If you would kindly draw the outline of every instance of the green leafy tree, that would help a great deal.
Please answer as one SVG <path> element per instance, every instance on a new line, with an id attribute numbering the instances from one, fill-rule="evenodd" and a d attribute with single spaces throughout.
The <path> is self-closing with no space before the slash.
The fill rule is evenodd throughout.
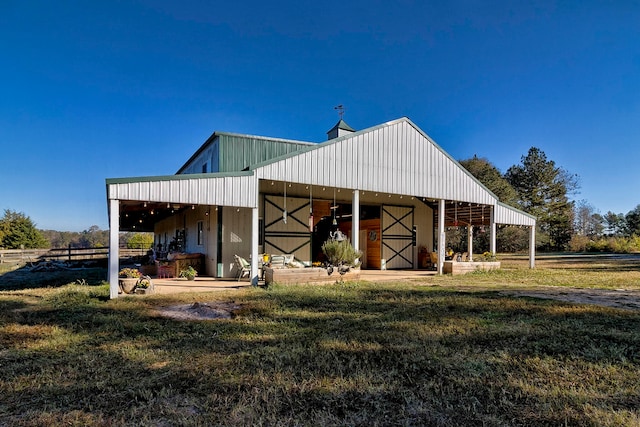
<path id="1" fill-rule="evenodd" d="M 501 202 L 517 207 L 518 205 L 518 195 L 516 191 L 499 170 L 485 158 L 479 158 L 475 157 L 458 162 L 486 187 L 496 195 Z M 496 238 L 497 251 L 513 252 L 528 248 L 528 235 L 526 231 L 520 232 L 507 228 L 498 231 Z M 473 248 L 475 253 L 480 253 L 489 250 L 490 243 L 489 239 L 491 235 L 482 228 L 474 227 Z M 447 233 L 447 243 L 450 247 L 457 248 L 462 251 L 468 251 L 466 231 L 462 230 Z M 449 243 L 449 235 L 452 234 L 452 241 Z"/>
<path id="2" fill-rule="evenodd" d="M 525 211 L 537 217 L 538 230 L 545 249 L 558 250 L 565 250 L 573 234 L 573 203 L 569 200 L 568 195 L 575 192 L 578 187 L 577 175 L 573 175 L 555 165 L 554 161 L 548 160 L 545 153 L 537 147 L 531 147 L 526 156 L 521 157 L 521 164 L 510 167 L 504 176 L 517 192 L 520 207 Z"/>
<path id="3" fill-rule="evenodd" d="M 79 242 L 81 247 L 103 247 L 108 246 L 108 230 L 102 230 L 96 225 L 92 225 L 88 230 L 84 230 L 81 234 L 79 238 Z"/>
<path id="4" fill-rule="evenodd" d="M 485 158 L 478 158 L 475 154 L 473 158 L 459 161 L 460 164 L 492 192 L 496 195 L 501 202 L 509 204 L 513 206 L 517 206 L 518 196 L 516 191 L 511 184 L 507 181 L 499 170 Z"/>
<path id="5" fill-rule="evenodd" d="M 35 226 L 31 219 L 23 213 L 20 213 L 6 209 L 4 215 L 0 220 L 0 246 L 9 249 L 18 249 L 23 248 L 27 249 L 42 248 L 49 248 L 49 243 Z"/>
<path id="6" fill-rule="evenodd" d="M 153 233 L 131 233 L 131 234 L 127 241 L 127 248 L 132 249 L 150 249 L 153 245 L 154 241 L 154 237 Z"/>

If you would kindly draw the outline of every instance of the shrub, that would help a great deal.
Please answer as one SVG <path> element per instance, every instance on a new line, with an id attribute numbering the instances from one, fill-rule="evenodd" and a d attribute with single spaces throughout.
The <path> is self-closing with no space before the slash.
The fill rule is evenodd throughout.
<path id="1" fill-rule="evenodd" d="M 322 250 L 327 259 L 328 269 L 328 273 L 331 274 L 334 268 L 337 268 L 340 274 L 344 274 L 353 267 L 356 267 L 361 263 L 357 260 L 362 256 L 362 252 L 353 248 L 349 240 L 335 240 L 329 239 L 322 246 Z"/>

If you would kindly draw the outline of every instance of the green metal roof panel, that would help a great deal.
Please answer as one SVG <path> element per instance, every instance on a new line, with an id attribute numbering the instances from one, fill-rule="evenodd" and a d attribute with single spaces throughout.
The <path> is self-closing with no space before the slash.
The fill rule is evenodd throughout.
<path id="1" fill-rule="evenodd" d="M 296 152 L 315 144 L 298 141 L 275 139 L 244 135 L 219 133 L 219 172 L 225 172 L 242 171 L 256 164 Z"/>

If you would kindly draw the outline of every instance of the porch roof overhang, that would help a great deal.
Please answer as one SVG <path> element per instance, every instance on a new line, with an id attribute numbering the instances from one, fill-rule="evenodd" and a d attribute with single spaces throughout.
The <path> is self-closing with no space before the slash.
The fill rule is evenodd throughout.
<path id="1" fill-rule="evenodd" d="M 120 200 L 120 230 L 143 231 L 151 231 L 155 222 L 176 212 L 197 205 L 226 206 L 252 208 L 257 207 L 257 180 L 255 175 L 251 170 L 233 173 L 194 174 L 123 178 L 111 179 L 106 179 L 107 200 Z"/>

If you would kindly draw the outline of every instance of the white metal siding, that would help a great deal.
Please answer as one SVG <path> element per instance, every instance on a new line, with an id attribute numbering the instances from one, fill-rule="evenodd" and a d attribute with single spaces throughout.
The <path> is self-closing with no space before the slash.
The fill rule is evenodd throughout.
<path id="1" fill-rule="evenodd" d="M 260 178 L 349 188 L 386 193 L 411 195 L 429 198 L 453 200 L 475 203 L 492 204 L 496 202 L 495 196 L 491 193 L 425 135 L 418 130 L 408 119 L 402 119 L 363 133 L 357 133 L 353 136 L 321 144 L 309 151 L 257 168 L 256 172 Z"/>
<path id="2" fill-rule="evenodd" d="M 180 178 L 170 179 L 161 176 L 156 180 L 150 179 L 134 182 L 112 183 L 108 184 L 108 199 L 149 201 L 188 204 L 199 204 L 244 207 L 257 207 L 257 178 L 251 174 L 241 176 L 207 177 Z"/>

